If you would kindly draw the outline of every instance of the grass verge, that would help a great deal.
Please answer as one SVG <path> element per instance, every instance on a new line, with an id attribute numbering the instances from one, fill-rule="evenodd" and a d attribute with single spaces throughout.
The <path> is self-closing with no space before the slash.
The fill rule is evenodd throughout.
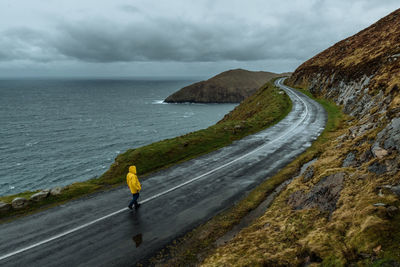
<path id="1" fill-rule="evenodd" d="M 197 266 L 208 255 L 216 248 L 215 241 L 233 228 L 232 227 L 240 222 L 240 220 L 267 198 L 269 194 L 273 192 L 276 187 L 286 180 L 296 175 L 303 164 L 317 157 L 324 151 L 325 145 L 332 138 L 337 135 L 336 131 L 341 129 L 345 116 L 336 104 L 328 100 L 314 97 L 306 90 L 299 89 L 299 90 L 318 102 L 324 107 L 328 114 L 327 125 L 323 132 L 307 151 L 302 154 L 275 175 L 265 181 L 251 192 L 247 196 L 232 207 L 216 216 L 204 224 L 201 225 L 181 238 L 175 241 L 150 260 L 150 263 L 155 265 L 176 266 Z"/>
<path id="2" fill-rule="evenodd" d="M 125 182 L 125 177 L 130 165 L 137 165 L 138 173 L 142 178 L 153 172 L 216 150 L 244 137 L 257 132 L 275 124 L 283 118 L 290 112 L 292 104 L 289 98 L 286 94 L 282 94 L 280 90 L 274 86 L 273 81 L 266 84 L 262 87 L 253 95 L 245 100 L 219 122 L 209 128 L 190 133 L 174 138 L 161 141 L 135 149 L 131 149 L 117 156 L 110 169 L 100 177 L 83 182 L 78 182 L 65 187 L 60 195 L 56 196 L 51 196 L 39 202 L 31 202 L 25 209 L 8 211 L 0 214 L 1 219 L 13 217 L 19 215 L 23 215 L 54 206 L 69 200 L 81 197 L 85 195 L 104 190 L 120 185 Z M 10 203 L 14 198 L 19 197 L 28 198 L 36 192 L 26 192 L 10 196 L 0 197 L 0 201 Z"/>

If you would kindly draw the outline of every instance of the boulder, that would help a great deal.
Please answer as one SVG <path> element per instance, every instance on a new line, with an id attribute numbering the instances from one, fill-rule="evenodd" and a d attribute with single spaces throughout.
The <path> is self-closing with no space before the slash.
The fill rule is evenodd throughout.
<path id="1" fill-rule="evenodd" d="M 376 190 L 379 191 L 381 191 L 384 195 L 389 194 L 393 194 L 400 198 L 400 185 L 394 185 L 396 186 L 388 185 L 384 185 L 382 186 L 377 186 Z"/>
<path id="2" fill-rule="evenodd" d="M 378 162 L 375 162 L 369 166 L 368 167 L 368 171 L 375 173 L 379 175 L 383 174 L 383 173 L 387 172 L 387 170 L 386 166 Z"/>
<path id="3" fill-rule="evenodd" d="M 14 209 L 20 209 L 24 208 L 29 205 L 29 201 L 27 199 L 20 197 L 18 197 L 14 199 L 13 200 L 11 204 Z"/>
<path id="4" fill-rule="evenodd" d="M 360 161 L 363 163 L 367 162 L 373 158 L 373 155 L 371 151 L 369 150 L 367 150 L 363 152 L 360 156 Z"/>
<path id="5" fill-rule="evenodd" d="M 296 191 L 290 195 L 287 201 L 287 204 L 291 206 L 295 209 L 299 209 L 303 208 L 303 204 L 305 201 L 305 195 L 306 195 L 304 191 L 302 190 L 298 190 L 300 191 Z"/>
<path id="6" fill-rule="evenodd" d="M 52 189 L 51 188 L 50 193 L 53 197 L 54 196 L 60 195 L 62 191 L 62 188 L 60 187 L 56 187 Z"/>
<path id="7" fill-rule="evenodd" d="M 311 180 L 314 175 L 314 168 L 313 166 L 309 166 L 306 170 L 303 175 L 303 180 L 301 180 L 305 183 Z"/>
<path id="8" fill-rule="evenodd" d="M 387 213 L 390 218 L 391 218 L 395 217 L 398 213 L 399 209 L 395 206 L 390 206 L 388 207 L 387 208 Z"/>
<path id="9" fill-rule="evenodd" d="M 391 186 L 390 189 L 393 193 L 399 197 L 400 197 L 400 185 L 396 185 L 398 186 Z"/>
<path id="10" fill-rule="evenodd" d="M 388 205 L 384 203 L 374 203 L 373 206 L 378 207 L 385 207 Z"/>
<path id="11" fill-rule="evenodd" d="M 342 189 L 344 180 L 346 175 L 344 172 L 334 174 L 330 175 L 323 178 L 311 189 L 309 193 L 305 193 L 303 190 L 297 191 L 290 195 L 287 203 L 295 209 L 318 208 L 322 211 L 329 212 L 330 215 L 336 208 L 336 204 L 340 196 L 340 193 Z"/>
<path id="12" fill-rule="evenodd" d="M 386 139 L 384 143 L 384 147 L 387 149 L 394 148 L 398 150 L 396 151 L 400 151 L 400 118 L 394 118 L 387 128 L 388 128 L 387 133 L 388 131 L 388 138 Z"/>
<path id="13" fill-rule="evenodd" d="M 350 131 L 350 136 L 353 138 L 355 138 L 363 135 L 367 132 L 366 131 L 370 130 L 374 128 L 374 124 L 369 122 L 364 124 L 363 124 L 359 126 L 354 126 L 349 129 Z"/>
<path id="14" fill-rule="evenodd" d="M 0 213 L 2 212 L 6 212 L 10 210 L 12 208 L 11 204 L 3 202 L 0 201 Z"/>
<path id="15" fill-rule="evenodd" d="M 376 158 L 381 159 L 386 156 L 388 155 L 388 151 L 387 150 L 382 148 L 378 146 L 373 146 L 372 149 L 371 148 L 373 154 Z"/>
<path id="16" fill-rule="evenodd" d="M 49 193 L 49 191 L 45 190 L 47 191 L 43 191 L 36 193 L 30 197 L 30 200 L 37 202 L 38 202 L 48 197 Z"/>
<path id="17" fill-rule="evenodd" d="M 344 160 L 342 164 L 342 167 L 348 167 L 352 166 L 353 167 L 357 165 L 356 156 L 355 152 L 349 152 Z"/>
<path id="18" fill-rule="evenodd" d="M 385 160 L 385 165 L 388 172 L 397 172 L 398 168 L 399 170 L 400 161 L 398 161 L 394 159 L 390 160 Z"/>
<path id="19" fill-rule="evenodd" d="M 379 147 L 379 143 L 383 143 L 383 147 L 387 150 L 391 149 L 395 149 L 400 152 L 400 118 L 398 117 L 399 118 L 394 118 L 382 131 L 378 133 L 376 143 L 372 146 L 375 147 Z"/>

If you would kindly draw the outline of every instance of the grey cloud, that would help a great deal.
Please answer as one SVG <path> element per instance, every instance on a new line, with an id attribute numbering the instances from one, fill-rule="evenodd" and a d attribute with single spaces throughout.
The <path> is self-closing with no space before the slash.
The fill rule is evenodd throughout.
<path id="1" fill-rule="evenodd" d="M 357 26 L 340 21 L 342 14 L 329 10 L 344 10 L 343 3 L 333 5 L 330 1 L 320 0 L 313 2 L 312 8 L 308 9 L 303 12 L 294 12 L 289 14 L 283 9 L 282 14 L 274 14 L 275 24 L 262 23 L 263 21 L 240 19 L 234 16 L 223 15 L 219 16 L 215 14 L 203 20 L 199 19 L 184 18 L 177 16 L 152 16 L 143 12 L 140 8 L 129 5 L 121 5 L 118 9 L 124 11 L 125 18 L 115 18 L 111 21 L 98 17 L 85 20 L 72 20 L 61 22 L 56 26 L 45 32 L 25 28 L 11 29 L 4 32 L 0 35 L 0 60 L 4 61 L 21 60 L 30 60 L 35 62 L 57 61 L 66 59 L 81 62 L 96 62 L 100 63 L 123 62 L 200 62 L 277 60 L 303 61 L 338 41 L 360 30 Z"/>
<path id="2" fill-rule="evenodd" d="M 120 8 L 119 9 L 125 12 L 137 14 L 140 14 L 141 10 L 137 7 L 130 5 L 122 5 L 118 7 Z"/>
<path id="3" fill-rule="evenodd" d="M 102 22 L 94 23 L 68 24 L 60 25 L 58 29 L 59 34 L 52 44 L 62 55 L 79 60 L 92 62 L 145 61 L 180 61 L 184 62 L 233 60 L 242 61 L 284 58 L 302 59 L 311 52 L 306 38 L 294 28 L 291 21 L 285 20 L 280 26 L 279 30 L 255 25 L 248 25 L 234 19 L 225 20 L 222 25 L 215 23 L 190 23 L 182 21 L 178 19 L 162 19 L 154 20 L 145 24 L 133 24 L 125 26 L 120 26 Z M 301 29 L 305 32 L 312 29 Z M 322 35 L 321 31 L 317 35 Z"/>
<path id="4" fill-rule="evenodd" d="M 239 32 L 233 34 L 230 29 L 223 29 L 216 27 L 212 28 L 208 26 L 188 25 L 178 21 L 156 21 L 158 22 L 145 25 L 131 25 L 124 27 L 119 27 L 115 25 L 96 26 L 92 24 L 83 26 L 71 25 L 64 25 L 60 27 L 61 36 L 53 44 L 60 53 L 79 60 L 99 62 L 128 61 L 213 61 L 231 59 L 239 60 L 246 59 L 255 59 L 254 50 L 252 46 L 252 41 L 242 42 L 238 43 L 243 34 Z"/>
<path id="5" fill-rule="evenodd" d="M 28 28 L 15 28 L 4 31 L 0 33 L 0 61 L 19 60 L 29 60 L 39 62 L 47 62 L 57 60 L 65 58 L 58 53 L 56 49 L 50 45 L 48 37 L 44 34 L 38 31 L 33 30 Z"/>

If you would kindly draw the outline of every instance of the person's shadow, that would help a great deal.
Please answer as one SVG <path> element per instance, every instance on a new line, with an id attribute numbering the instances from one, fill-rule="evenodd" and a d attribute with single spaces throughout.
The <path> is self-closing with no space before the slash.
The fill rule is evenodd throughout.
<path id="1" fill-rule="evenodd" d="M 136 235 L 132 237 L 132 238 L 136 245 L 136 248 L 140 246 L 143 240 L 142 238 L 142 234 L 140 233 Z"/>

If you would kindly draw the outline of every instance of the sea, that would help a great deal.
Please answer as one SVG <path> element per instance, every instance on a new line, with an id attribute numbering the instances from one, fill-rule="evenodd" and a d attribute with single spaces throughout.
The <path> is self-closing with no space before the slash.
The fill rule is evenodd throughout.
<path id="1" fill-rule="evenodd" d="M 57 79 L 0 79 L 0 196 L 9 195 L 30 190 L 47 189 L 97 177 L 104 173 L 114 161 L 116 156 L 130 148 L 135 148 L 161 140 L 178 136 L 213 125 L 234 108 L 235 104 L 167 104 L 163 102 L 166 97 L 181 88 L 199 80 L 195 78 L 143 78 L 129 79 L 125 78 L 101 79 Z"/>

